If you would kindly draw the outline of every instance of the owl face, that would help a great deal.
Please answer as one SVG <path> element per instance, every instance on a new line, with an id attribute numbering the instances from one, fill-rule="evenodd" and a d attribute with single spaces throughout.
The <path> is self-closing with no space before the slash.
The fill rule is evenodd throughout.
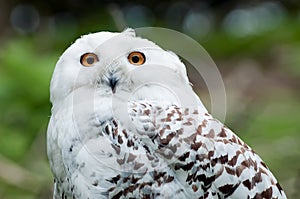
<path id="1" fill-rule="evenodd" d="M 154 79 L 171 79 L 166 76 L 176 75 L 171 84 L 177 85 L 188 84 L 185 66 L 174 53 L 164 50 L 152 42 L 148 40 L 137 37 L 132 29 L 128 29 L 121 33 L 102 32 L 86 35 L 80 38 L 65 51 L 58 61 L 52 78 L 50 90 L 51 90 L 51 100 L 53 104 L 64 99 L 68 95 L 77 89 L 82 87 L 93 88 L 100 90 L 102 95 L 112 95 L 122 89 L 128 90 L 136 84 L 140 84 L 144 82 L 157 81 Z"/>

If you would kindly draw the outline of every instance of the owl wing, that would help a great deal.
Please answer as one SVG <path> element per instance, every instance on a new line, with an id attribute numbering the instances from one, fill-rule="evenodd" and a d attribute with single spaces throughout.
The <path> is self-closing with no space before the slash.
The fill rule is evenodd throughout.
<path id="1" fill-rule="evenodd" d="M 190 196 L 201 198 L 230 198 L 234 199 L 249 198 L 286 198 L 285 194 L 273 175 L 265 164 L 257 154 L 234 133 L 200 107 L 196 109 L 180 108 L 175 105 L 163 107 L 156 103 L 150 102 L 132 102 L 129 108 L 131 119 L 136 128 L 136 132 L 147 145 L 166 161 L 175 173 L 176 177 Z"/>

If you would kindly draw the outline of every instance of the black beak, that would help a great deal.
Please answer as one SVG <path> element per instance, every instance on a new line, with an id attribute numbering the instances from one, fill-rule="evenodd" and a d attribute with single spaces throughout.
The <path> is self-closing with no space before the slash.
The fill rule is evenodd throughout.
<path id="1" fill-rule="evenodd" d="M 118 84 L 118 79 L 111 77 L 113 78 L 109 78 L 109 85 L 111 88 L 113 93 L 115 93 L 117 82 Z"/>

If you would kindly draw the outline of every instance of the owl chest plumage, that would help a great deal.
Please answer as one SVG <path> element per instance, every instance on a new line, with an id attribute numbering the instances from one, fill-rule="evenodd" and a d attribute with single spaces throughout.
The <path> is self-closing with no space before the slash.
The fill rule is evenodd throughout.
<path id="1" fill-rule="evenodd" d="M 74 110 L 66 114 L 58 114 L 61 118 L 55 122 L 64 129 L 55 129 L 59 132 L 68 132 L 65 136 L 57 135 L 58 156 L 52 159 L 60 159 L 59 169 L 63 165 L 63 171 L 58 172 L 56 179 L 57 198 L 64 196 L 79 198 L 144 198 L 186 198 L 190 197 L 195 198 L 201 197 L 206 198 L 242 198 L 245 191 L 254 198 L 259 196 L 255 194 L 269 194 L 280 195 L 281 189 L 272 174 L 257 155 L 233 133 L 204 111 L 195 109 L 183 109 L 173 105 L 163 107 L 157 103 L 142 101 L 137 101 L 128 103 L 128 113 L 131 124 L 123 124 L 124 118 L 118 118 L 112 110 L 108 115 L 107 106 L 96 105 L 92 112 L 86 111 L 90 109 L 86 106 L 78 116 L 85 118 L 76 118 Z M 51 165 L 54 172 L 57 165 Z M 56 118 L 54 114 L 51 118 Z"/>
<path id="2" fill-rule="evenodd" d="M 175 178 L 174 172 L 170 169 L 165 161 L 156 155 L 154 151 L 145 144 L 141 139 L 126 128 L 122 127 L 119 121 L 111 115 L 107 114 L 107 106 L 99 106 L 90 113 L 86 105 L 79 114 L 73 108 L 60 110 L 52 115 L 50 129 L 48 132 L 48 142 L 50 146 L 57 146 L 48 150 L 49 158 L 53 172 L 55 174 L 55 198 L 85 198 L 130 197 L 140 198 L 147 197 L 156 198 L 163 197 L 161 198 L 175 197 L 174 193 L 182 198 L 185 194 L 180 184 Z M 78 114 L 78 118 L 73 114 Z"/>

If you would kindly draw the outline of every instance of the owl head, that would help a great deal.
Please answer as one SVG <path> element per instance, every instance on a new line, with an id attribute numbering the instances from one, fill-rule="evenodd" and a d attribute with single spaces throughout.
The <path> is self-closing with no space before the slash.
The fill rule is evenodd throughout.
<path id="1" fill-rule="evenodd" d="M 51 82 L 50 90 L 51 94 L 51 101 L 53 104 L 60 103 L 69 95 L 80 88 L 88 88 L 97 89 L 101 95 L 111 96 L 123 90 L 130 92 L 130 89 L 134 88 L 138 85 L 151 82 L 159 82 L 173 88 L 177 88 L 183 85 L 189 85 L 185 66 L 175 54 L 169 51 L 163 49 L 151 41 L 136 36 L 134 29 L 127 29 L 121 33 L 105 32 L 101 32 L 85 35 L 75 41 L 61 56 L 56 65 Z M 138 96 L 140 97 L 146 93 L 149 95 L 158 89 L 159 93 L 165 92 L 164 90 L 154 86 L 146 86 Z"/>

